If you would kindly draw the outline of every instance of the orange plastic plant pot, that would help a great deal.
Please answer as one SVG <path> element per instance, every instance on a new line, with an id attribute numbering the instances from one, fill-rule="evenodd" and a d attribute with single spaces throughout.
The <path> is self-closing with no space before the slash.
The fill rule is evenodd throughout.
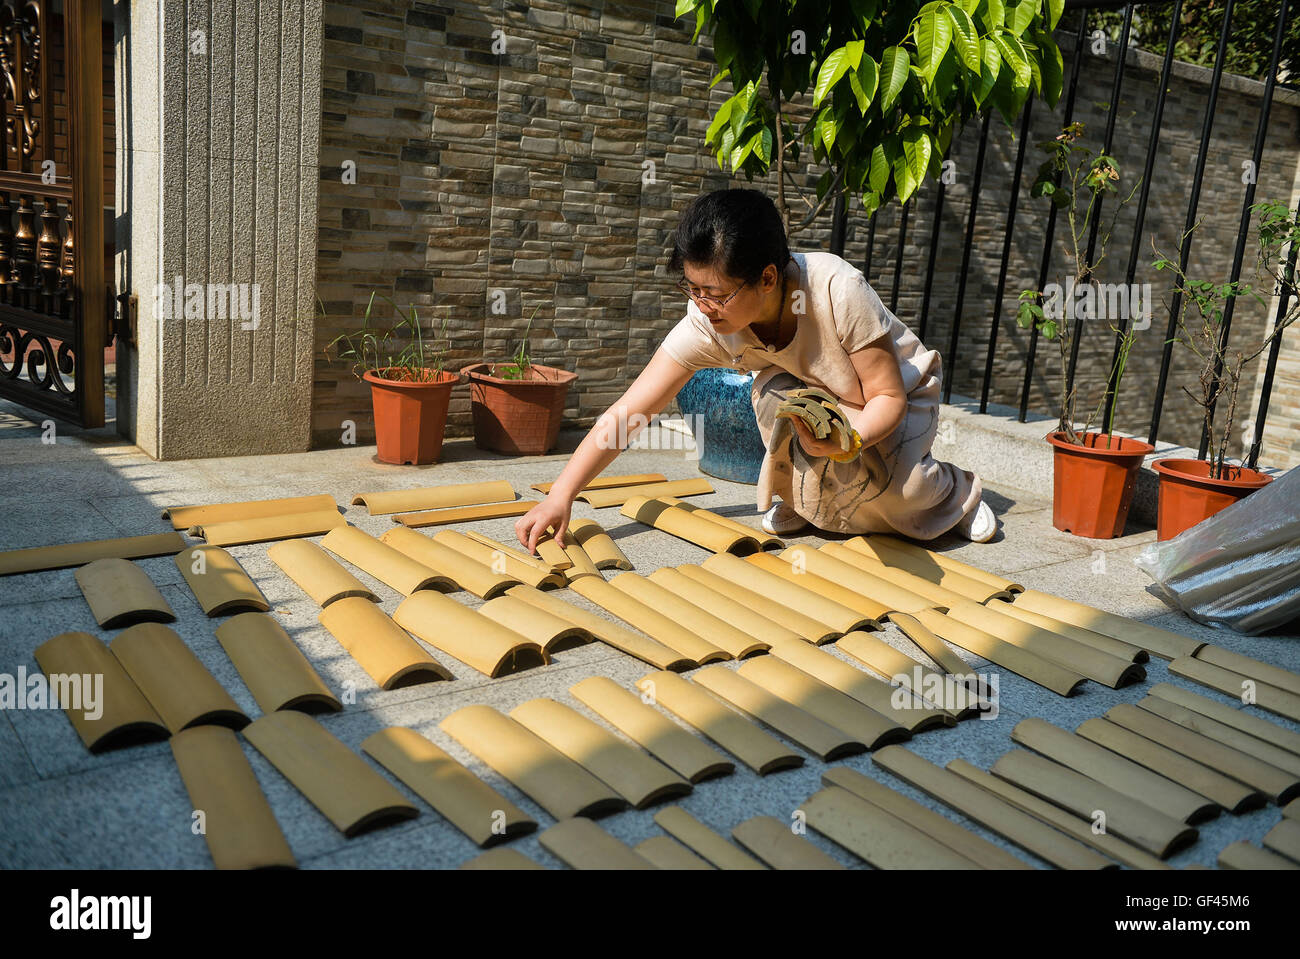
<path id="1" fill-rule="evenodd" d="M 1083 433 L 1084 445 L 1069 443 L 1062 432 L 1056 431 L 1045 437 L 1054 449 L 1053 526 L 1058 529 L 1088 538 L 1113 538 L 1123 534 L 1139 470 L 1145 456 L 1151 453 L 1155 447 L 1142 441 L 1099 433 Z"/>
<path id="2" fill-rule="evenodd" d="M 439 371 L 433 381 L 421 382 L 388 379 L 379 374 L 387 371 L 366 371 L 362 378 L 370 384 L 375 425 L 378 460 L 385 463 L 421 465 L 436 462 L 442 450 L 451 389 L 463 380 L 458 373 Z"/>
<path id="3" fill-rule="evenodd" d="M 1244 467 L 1226 467 L 1226 478 L 1216 479 L 1210 477 L 1209 461 L 1188 459 L 1161 459 L 1151 464 L 1159 475 L 1157 541 L 1169 540 L 1272 481 L 1272 477 L 1255 470 Z"/>
<path id="4" fill-rule="evenodd" d="M 578 376 L 573 372 L 536 364 L 529 366 L 529 379 L 507 379 L 490 374 L 491 364 L 479 363 L 462 368 L 471 385 L 471 407 L 476 445 L 483 449 L 518 455 L 537 455 L 546 453 L 556 445 L 569 386 Z"/>

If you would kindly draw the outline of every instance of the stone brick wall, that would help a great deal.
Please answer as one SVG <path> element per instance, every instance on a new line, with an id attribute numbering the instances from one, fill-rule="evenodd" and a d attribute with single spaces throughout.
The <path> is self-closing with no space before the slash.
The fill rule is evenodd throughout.
<path id="1" fill-rule="evenodd" d="M 368 390 L 342 364 L 326 362 L 321 349 L 340 332 L 357 326 L 372 289 L 416 307 L 426 322 L 447 323 L 448 367 L 504 358 L 518 346 L 530 315 L 538 308 L 530 340 L 534 361 L 578 371 L 565 416 L 569 425 L 589 425 L 625 388 L 684 310 L 665 264 L 676 215 L 698 193 L 733 184 L 703 144 L 707 123 L 728 94 L 726 80 L 710 91 L 713 62 L 708 47 L 692 45 L 686 21 L 674 21 L 672 0 L 626 2 L 443 2 L 325 2 L 317 288 L 327 317 L 317 324 L 312 439 L 319 447 L 339 444 L 346 421 L 355 423 L 359 443 L 373 437 Z M 980 129 L 975 123 L 953 140 L 956 180 L 946 191 L 925 340 L 942 351 L 957 393 L 979 395 L 1016 153 L 1011 133 L 996 117 L 991 125 L 956 352 L 947 356 Z M 1241 161 L 1250 157 L 1260 85 L 1228 78 L 1220 94 L 1191 267 L 1213 278 L 1228 273 L 1241 205 Z M 1014 325 L 1016 296 L 1037 277 L 1046 207 L 1026 194 L 1040 155 L 1032 146 L 1060 129 L 1062 104 L 1053 115 L 1037 105 L 1000 321 L 992 390 L 994 402 L 1017 402 L 1029 336 Z M 1172 251 L 1182 227 L 1204 106 L 1206 72 L 1186 66 L 1173 80 L 1144 232 Z M 1141 171 L 1159 59 L 1130 54 L 1113 151 L 1130 185 Z M 1280 91 L 1273 112 L 1257 197 L 1295 200 L 1299 96 Z M 937 185 L 928 183 L 912 206 L 900 280 L 898 314 L 918 331 Z M 1146 433 L 1165 323 L 1160 308 L 1134 352 L 1117 426 Z M 1084 62 L 1076 112 L 1099 144 L 1115 59 L 1115 47 Z M 890 206 L 879 215 L 869 276 L 888 303 L 897 248 L 898 209 Z M 1177 387 L 1188 381 L 1181 355 L 1167 395 L 1162 438 L 1194 443 L 1198 430 Z M 1112 338 L 1096 328 L 1081 343 L 1081 390 L 1104 380 Z M 1054 346 L 1043 345 L 1031 385 L 1031 409 L 1051 410 Z M 1121 271 L 1128 257 L 1136 201 L 1120 214 L 1106 266 Z M 861 267 L 866 259 L 867 222 L 852 203 L 845 257 Z M 448 435 L 470 432 L 467 389 L 453 393 Z M 791 240 L 796 251 L 827 248 L 828 218 Z M 1264 312 L 1239 305 L 1234 329 L 1244 338 L 1262 326 Z M 1157 281 L 1145 241 L 1136 281 Z M 1064 277 L 1064 230 L 1059 228 L 1052 277 Z M 1282 427 L 1278 396 L 1269 430 Z M 804 170 L 796 178 L 810 189 L 816 173 Z"/>

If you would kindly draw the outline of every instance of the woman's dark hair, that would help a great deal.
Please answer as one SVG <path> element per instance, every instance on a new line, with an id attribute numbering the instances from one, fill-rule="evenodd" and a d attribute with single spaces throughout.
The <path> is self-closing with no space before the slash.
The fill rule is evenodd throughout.
<path id="1" fill-rule="evenodd" d="M 673 271 L 681 271 L 686 263 L 718 270 L 736 279 L 751 283 L 757 282 L 767 265 L 774 264 L 779 271 L 784 270 L 790 256 L 782 220 L 772 200 L 757 189 L 722 189 L 700 195 L 682 213 L 674 234 L 674 248 L 669 265 Z"/>

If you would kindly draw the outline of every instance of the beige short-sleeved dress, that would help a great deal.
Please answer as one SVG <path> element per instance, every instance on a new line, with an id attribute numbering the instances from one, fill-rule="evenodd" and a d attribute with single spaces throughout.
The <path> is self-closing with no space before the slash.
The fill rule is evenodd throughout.
<path id="1" fill-rule="evenodd" d="M 977 475 L 930 456 L 938 425 L 942 369 L 939 352 L 926 348 L 909 328 L 884 306 L 861 272 L 837 255 L 824 252 L 792 253 L 800 272 L 794 291 L 802 291 L 804 312 L 798 316 L 795 336 L 783 350 L 765 346 L 748 327 L 735 334 L 717 334 L 694 303 L 661 343 L 664 351 L 688 369 L 729 368 L 755 373 L 751 396 L 766 452 L 757 490 L 757 509 L 767 511 L 775 494 L 821 530 L 846 533 L 894 532 L 919 539 L 931 539 L 950 529 L 979 502 L 983 488 Z M 822 388 L 853 408 L 861 408 L 867 400 L 849 355 L 888 335 L 899 361 L 908 400 L 907 414 L 896 431 L 846 464 L 806 455 L 796 437 L 772 439 L 776 427 L 775 410 L 788 390 L 806 385 Z"/>

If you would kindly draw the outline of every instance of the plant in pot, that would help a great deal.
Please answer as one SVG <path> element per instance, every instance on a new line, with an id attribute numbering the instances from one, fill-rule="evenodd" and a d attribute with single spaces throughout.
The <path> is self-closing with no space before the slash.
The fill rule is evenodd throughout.
<path id="1" fill-rule="evenodd" d="M 1259 219 L 1256 274 L 1268 288 L 1262 293 L 1250 283 L 1237 280 L 1221 283 L 1189 279 L 1180 263 L 1162 254 L 1153 244 L 1155 269 L 1172 273 L 1172 288 L 1196 308 L 1196 317 L 1189 323 L 1186 308 L 1179 313 L 1177 342 L 1198 356 L 1197 390 L 1182 388 L 1202 412 L 1207 459 L 1167 458 L 1152 463 L 1159 476 L 1157 540 L 1168 540 L 1270 482 L 1272 477 L 1242 463 L 1232 464 L 1227 457 L 1236 422 L 1238 397 L 1243 367 L 1265 352 L 1300 315 L 1293 274 L 1282 267 L 1282 248 L 1300 243 L 1300 209 L 1290 211 L 1285 204 L 1266 202 L 1250 206 Z M 1233 300 L 1248 295 L 1266 308 L 1275 289 L 1288 307 L 1277 315 L 1268 331 L 1244 348 L 1230 349 L 1227 344 L 1225 311 Z"/>
<path id="2" fill-rule="evenodd" d="M 1113 538 L 1123 533 L 1142 460 L 1154 450 L 1150 444 L 1114 433 L 1115 407 L 1121 381 L 1134 340 L 1134 327 L 1109 325 L 1117 337 L 1116 359 L 1099 401 L 1078 430 L 1075 418 L 1076 387 L 1069 380 L 1068 370 L 1076 333 L 1073 318 L 1092 319 L 1111 298 L 1103 296 L 1091 278 L 1102 261 L 1118 213 L 1138 188 L 1119 200 L 1093 257 L 1091 239 L 1084 253 L 1080 248 L 1085 231 L 1099 229 L 1100 199 L 1120 180 L 1116 160 L 1099 150 L 1095 156 L 1081 143 L 1084 125 L 1075 121 L 1053 139 L 1038 144 L 1049 156 L 1040 167 L 1031 195 L 1048 197 L 1065 216 L 1070 229 L 1067 251 L 1075 267 L 1063 288 L 1052 284 L 1045 290 L 1023 290 L 1016 321 L 1023 328 L 1035 327 L 1042 336 L 1057 343 L 1060 357 L 1059 422 L 1046 439 L 1053 448 L 1053 525 L 1060 530 L 1091 538 Z M 1109 399 L 1112 403 L 1103 431 L 1091 429 Z"/>
<path id="3" fill-rule="evenodd" d="M 476 445 L 482 449 L 517 455 L 537 455 L 546 453 L 556 445 L 569 385 L 577 379 L 577 373 L 532 362 L 528 346 L 528 338 L 537 308 L 528 322 L 519 348 L 508 363 L 475 363 L 461 369 L 471 385 L 471 407 Z"/>
<path id="4" fill-rule="evenodd" d="M 370 385 L 377 444 L 377 458 L 384 463 L 422 465 L 437 462 L 442 449 L 451 388 L 462 381 L 462 375 L 444 370 L 444 349 L 428 344 L 414 305 L 405 313 L 389 297 L 380 297 L 391 305 L 398 319 L 389 329 L 381 330 L 370 326 L 376 293 L 372 292 L 359 330 L 342 333 L 324 347 L 327 360 L 333 349 L 339 360 L 350 361 L 353 374 Z M 439 340 L 445 342 L 447 319 L 443 320 Z"/>

